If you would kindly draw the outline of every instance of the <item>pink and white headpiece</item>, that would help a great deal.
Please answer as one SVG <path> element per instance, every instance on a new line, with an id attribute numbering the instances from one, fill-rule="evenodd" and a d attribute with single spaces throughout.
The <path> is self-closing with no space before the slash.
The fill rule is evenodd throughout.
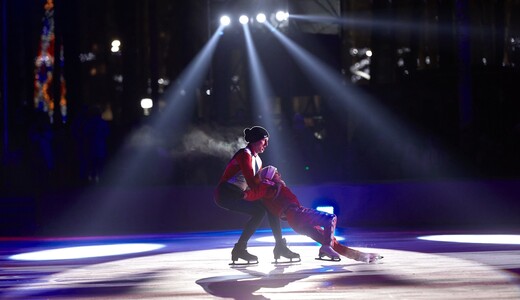
<path id="1" fill-rule="evenodd" d="M 277 168 L 273 166 L 266 166 L 260 170 L 260 178 L 263 179 L 272 180 L 274 176 L 277 171 Z"/>

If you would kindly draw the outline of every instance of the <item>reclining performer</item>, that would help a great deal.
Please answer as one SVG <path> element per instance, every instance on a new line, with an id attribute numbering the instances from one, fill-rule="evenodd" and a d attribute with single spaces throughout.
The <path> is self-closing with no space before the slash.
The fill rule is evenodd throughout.
<path id="1" fill-rule="evenodd" d="M 337 219 L 336 215 L 323 212 L 301 206 L 297 198 L 286 185 L 275 167 L 268 166 L 260 170 L 260 175 L 262 182 L 258 188 L 245 191 L 244 199 L 250 201 L 261 200 L 269 212 L 280 217 L 280 219 L 287 221 L 290 227 L 298 233 L 305 235 L 311 238 L 322 245 L 319 251 L 319 259 L 327 258 L 325 260 L 340 261 L 340 254 L 348 258 L 358 261 L 369 263 L 375 263 L 383 257 L 375 253 L 366 253 L 346 247 L 338 242 L 334 235 Z"/>

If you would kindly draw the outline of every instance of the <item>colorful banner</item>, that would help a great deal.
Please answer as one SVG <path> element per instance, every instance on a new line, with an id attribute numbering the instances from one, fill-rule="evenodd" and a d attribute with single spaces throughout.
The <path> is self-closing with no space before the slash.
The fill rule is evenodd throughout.
<path id="1" fill-rule="evenodd" d="M 53 74 L 55 55 L 54 15 L 54 5 L 53 0 L 47 0 L 44 6 L 45 12 L 43 20 L 43 24 L 38 53 L 35 61 L 34 100 L 35 108 L 42 110 L 48 113 L 51 123 L 53 122 L 54 106 L 52 91 Z"/>
<path id="2" fill-rule="evenodd" d="M 63 45 L 61 45 L 60 50 L 60 97 L 59 106 L 62 119 L 62 123 L 66 123 L 67 119 L 67 102 L 66 93 L 67 93 L 65 77 L 64 76 L 64 50 Z"/>

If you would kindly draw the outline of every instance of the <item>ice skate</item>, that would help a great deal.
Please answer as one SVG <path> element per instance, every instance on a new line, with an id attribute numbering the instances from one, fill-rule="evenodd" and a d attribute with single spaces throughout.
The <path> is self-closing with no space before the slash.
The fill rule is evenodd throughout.
<path id="1" fill-rule="evenodd" d="M 297 253 L 291 251 L 287 246 L 287 244 L 285 239 L 286 238 L 282 239 L 280 243 L 277 243 L 273 251 L 275 261 L 274 264 L 282 263 L 286 263 L 299 262 L 301 261 L 300 255 Z M 283 257 L 289 259 L 289 261 L 285 261 L 279 262 L 280 257 Z"/>
<path id="2" fill-rule="evenodd" d="M 371 264 L 377 262 L 383 258 L 384 257 L 376 253 L 362 253 L 362 251 L 356 260 Z"/>
<path id="3" fill-rule="evenodd" d="M 232 251 L 232 263 L 228 264 L 230 265 L 245 265 L 258 264 L 258 257 L 249 253 L 247 249 L 246 243 L 236 243 Z M 239 260 L 242 260 L 246 262 L 239 262 Z"/>
<path id="4" fill-rule="evenodd" d="M 328 245 L 322 245 L 319 251 L 319 257 L 315 259 L 320 260 L 339 261 L 341 261 L 340 255 L 330 246 Z"/>
<path id="5" fill-rule="evenodd" d="M 380 255 L 375 253 L 365 253 L 348 247 L 341 244 L 335 239 L 333 241 L 333 249 L 339 253 L 340 254 L 346 257 L 360 262 L 369 263 L 375 263 L 384 257 Z"/>

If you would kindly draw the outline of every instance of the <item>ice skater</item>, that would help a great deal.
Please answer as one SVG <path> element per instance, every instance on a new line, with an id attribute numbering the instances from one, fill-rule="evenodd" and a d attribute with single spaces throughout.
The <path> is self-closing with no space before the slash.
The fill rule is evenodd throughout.
<path id="1" fill-rule="evenodd" d="M 255 188 L 244 191 L 244 199 L 251 201 L 261 201 L 271 214 L 276 215 L 281 219 L 287 221 L 290 227 L 298 233 L 305 235 L 311 238 L 322 245 L 319 250 L 318 259 L 323 259 L 335 261 L 341 261 L 340 254 L 351 259 L 367 263 L 374 263 L 383 258 L 382 256 L 376 253 L 365 253 L 340 244 L 334 236 L 334 231 L 336 226 L 337 216 L 333 214 L 322 212 L 314 209 L 303 207 L 298 200 L 282 179 L 276 167 L 268 166 L 260 170 L 261 184 Z"/>
<path id="2" fill-rule="evenodd" d="M 250 238 L 254 233 L 267 212 L 269 222 L 276 244 L 273 253 L 276 260 L 283 256 L 291 260 L 300 258 L 300 255 L 291 251 L 287 246 L 286 240 L 282 236 L 280 220 L 277 215 L 273 215 L 268 212 L 261 202 L 256 202 L 246 201 L 243 196 L 245 191 L 251 189 L 256 189 L 260 185 L 261 179 L 257 173 L 262 167 L 262 161 L 259 154 L 264 152 L 268 145 L 269 134 L 265 128 L 258 126 L 244 129 L 244 139 L 248 143 L 246 147 L 237 151 L 228 163 L 221 177 L 215 192 L 214 196 L 216 204 L 221 207 L 230 210 L 246 214 L 250 216 L 249 220 L 246 223 L 240 237 L 232 250 L 232 264 L 241 264 L 236 262 L 243 259 L 247 264 L 254 263 L 258 263 L 258 257 L 252 254 L 247 251 L 247 244 Z"/>

